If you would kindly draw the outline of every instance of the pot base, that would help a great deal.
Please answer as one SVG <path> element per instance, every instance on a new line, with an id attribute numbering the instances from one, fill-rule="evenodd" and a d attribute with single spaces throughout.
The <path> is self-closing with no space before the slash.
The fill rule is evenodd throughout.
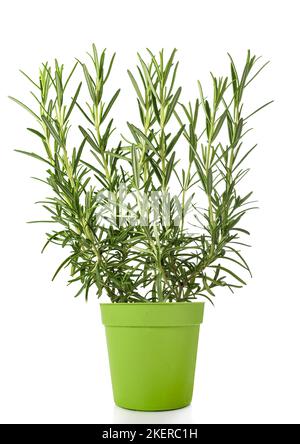
<path id="1" fill-rule="evenodd" d="M 119 408 L 135 412 L 158 412 L 173 411 L 180 410 L 188 407 L 192 404 L 191 403 L 184 405 L 180 407 L 163 409 L 143 409 L 145 410 L 129 408 L 121 405 L 118 405 L 116 402 L 115 405 Z"/>

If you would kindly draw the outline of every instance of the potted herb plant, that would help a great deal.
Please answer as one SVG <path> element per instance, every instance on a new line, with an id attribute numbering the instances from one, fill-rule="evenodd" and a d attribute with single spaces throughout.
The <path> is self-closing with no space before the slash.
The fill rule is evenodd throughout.
<path id="1" fill-rule="evenodd" d="M 95 289 L 98 297 L 106 294 L 111 302 L 101 304 L 102 318 L 106 331 L 115 403 L 122 407 L 139 410 L 165 410 L 183 407 L 191 403 L 199 330 L 203 318 L 204 300 L 212 302 L 217 287 L 225 287 L 232 291 L 244 285 L 245 279 L 237 270 L 251 274 L 240 250 L 245 246 L 242 236 L 250 234 L 241 224 L 245 214 L 252 208 L 250 192 L 240 192 L 240 183 L 249 170 L 244 164 L 254 147 L 244 147 L 250 117 L 269 103 L 247 113 L 243 105 L 244 91 L 267 64 L 257 67 L 258 58 L 248 52 L 245 64 L 240 73 L 229 55 L 229 76 L 217 78 L 211 73 L 212 89 L 208 97 L 198 81 L 198 98 L 187 104 L 182 103 L 182 89 L 176 85 L 177 62 L 175 49 L 166 59 L 163 49 L 156 57 L 149 49 L 143 59 L 139 54 L 136 74 L 127 71 L 135 93 L 139 118 L 138 122 L 128 122 L 128 133 L 116 144 L 111 136 L 114 130 L 112 110 L 121 90 L 108 94 L 106 90 L 115 55 L 106 63 L 106 51 L 99 54 L 94 44 L 90 56 L 91 67 L 80 61 L 66 74 L 64 66 L 55 61 L 54 65 L 43 63 L 36 81 L 23 72 L 32 85 L 36 108 L 10 97 L 33 115 L 36 125 L 28 130 L 40 140 L 40 152 L 17 151 L 41 161 L 46 169 L 41 180 L 48 186 L 50 193 L 41 203 L 48 213 L 53 229 L 47 233 L 47 241 L 43 249 L 52 242 L 68 250 L 68 255 L 55 272 L 53 278 L 64 268 L 71 270 L 69 282 L 78 284 L 77 296 L 83 294 L 87 301 L 91 287 Z M 76 148 L 70 135 L 71 122 L 81 117 L 81 124 L 75 128 Z M 83 82 L 73 85 L 77 71 L 81 73 Z"/>

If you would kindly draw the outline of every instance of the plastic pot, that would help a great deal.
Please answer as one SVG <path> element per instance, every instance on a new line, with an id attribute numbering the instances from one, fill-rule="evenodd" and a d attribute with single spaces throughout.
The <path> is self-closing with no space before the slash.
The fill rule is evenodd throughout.
<path id="1" fill-rule="evenodd" d="M 101 304 L 102 321 L 105 326 L 113 390 L 115 403 L 121 407 L 134 410 L 151 411 L 170 410 L 185 407 L 191 403 L 192 398 L 199 332 L 199 327 L 203 320 L 204 304 L 197 302 L 193 303 L 137 303 Z"/>

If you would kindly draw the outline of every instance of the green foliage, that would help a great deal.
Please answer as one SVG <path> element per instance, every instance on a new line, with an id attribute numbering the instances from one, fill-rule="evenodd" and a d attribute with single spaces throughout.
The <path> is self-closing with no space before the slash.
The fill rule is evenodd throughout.
<path id="1" fill-rule="evenodd" d="M 64 268 L 70 268 L 70 283 L 78 282 L 77 296 L 83 293 L 87 299 L 91 287 L 95 287 L 99 298 L 104 293 L 114 302 L 190 301 L 202 296 L 212 301 L 216 287 L 222 286 L 232 290 L 246 283 L 237 270 L 251 272 L 240 250 L 244 243 L 240 237 L 250 233 L 240 224 L 244 216 L 251 208 L 251 192 L 240 196 L 239 185 L 249 170 L 244 163 L 254 148 L 244 148 L 248 119 L 271 101 L 245 116 L 243 103 L 244 91 L 266 64 L 256 69 L 258 58 L 248 53 L 243 70 L 239 72 L 230 55 L 230 76 L 218 78 L 212 74 L 212 99 L 207 98 L 199 81 L 199 99 L 185 105 L 181 102 L 182 88 L 176 86 L 177 63 L 175 49 L 167 59 L 163 50 L 156 56 L 149 50 L 144 58 L 138 54 L 137 76 L 127 71 L 136 95 L 140 123 L 128 123 L 128 137 L 116 145 L 112 141 L 111 136 L 114 130 L 112 111 L 121 90 L 113 92 L 106 103 L 104 93 L 113 65 L 115 54 L 107 64 L 105 51 L 99 54 L 94 44 L 90 55 L 91 67 L 79 60 L 66 76 L 64 67 L 55 60 L 54 65 L 42 64 L 37 82 L 22 72 L 34 87 L 32 94 L 38 106 L 34 110 L 15 98 L 10 98 L 33 115 L 38 127 L 28 129 L 41 143 L 41 152 L 16 151 L 41 161 L 47 169 L 42 180 L 50 188 L 51 196 L 40 202 L 50 216 L 49 220 L 56 228 L 47 234 L 47 241 L 42 251 L 52 242 L 68 250 L 68 255 L 55 272 L 53 278 Z M 71 149 L 69 134 L 75 109 L 79 112 L 83 121 L 77 130 L 81 140 L 77 147 Z M 158 196 L 158 212 L 154 216 L 143 199 L 152 196 L 154 191 Z M 119 191 L 124 184 L 127 192 L 134 192 L 134 202 L 126 207 Z M 108 209 L 106 215 L 98 219 L 99 196 L 100 192 L 109 192 L 102 200 Z M 196 231 L 192 233 L 187 229 L 187 214 L 192 210 L 195 214 Z M 70 92 L 73 75 L 80 67 L 83 80 Z M 179 193 L 172 196 L 170 192 L 175 180 L 179 185 Z M 89 100 L 82 105 L 83 88 L 88 92 Z M 132 223 L 131 215 L 137 219 L 139 223 Z M 182 159 L 186 159 L 187 165 L 182 166 Z M 103 218 L 111 223 L 100 223 Z M 88 152 L 93 160 L 87 161 Z M 112 206 L 111 195 L 115 198 Z"/>

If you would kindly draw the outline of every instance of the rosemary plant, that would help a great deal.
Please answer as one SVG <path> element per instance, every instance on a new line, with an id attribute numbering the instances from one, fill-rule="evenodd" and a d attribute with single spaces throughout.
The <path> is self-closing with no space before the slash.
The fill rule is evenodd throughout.
<path id="1" fill-rule="evenodd" d="M 31 113 L 37 126 L 27 129 L 40 140 L 41 153 L 16 150 L 41 161 L 46 169 L 42 180 L 48 187 L 50 196 L 40 202 L 51 218 L 47 221 L 56 227 L 47 234 L 47 241 L 42 251 L 52 242 L 68 250 L 68 255 L 55 272 L 53 278 L 64 268 L 70 268 L 69 284 L 78 282 L 77 296 L 84 292 L 86 300 L 91 287 L 95 288 L 99 298 L 104 292 L 113 302 L 182 302 L 204 297 L 212 301 L 217 286 L 227 287 L 231 291 L 245 284 L 245 278 L 240 275 L 237 268 L 252 274 L 240 250 L 246 245 L 241 237 L 250 233 L 240 224 L 245 214 L 252 208 L 251 192 L 240 195 L 240 182 L 250 170 L 243 165 L 255 147 L 244 148 L 249 118 L 271 101 L 245 116 L 243 104 L 244 91 L 267 64 L 257 67 L 258 58 L 248 52 L 244 68 L 239 72 L 230 55 L 230 76 L 218 78 L 212 74 L 212 100 L 208 99 L 199 81 L 199 95 L 193 103 L 184 104 L 181 100 L 182 89 L 175 84 L 178 65 L 175 49 L 166 59 L 163 49 L 156 57 L 149 49 L 144 58 L 138 54 L 137 74 L 127 71 L 136 95 L 139 122 L 128 122 L 128 134 L 116 145 L 111 138 L 114 128 L 112 109 L 119 95 L 119 89 L 106 99 L 106 87 L 113 65 L 115 54 L 107 63 L 105 50 L 100 55 L 93 44 L 90 65 L 77 61 L 69 73 L 65 74 L 65 68 L 56 61 L 52 67 L 49 63 L 42 64 L 37 82 L 21 71 L 32 84 L 36 109 L 32 109 L 15 98 L 10 98 Z M 77 131 L 78 146 L 72 149 L 70 131 L 75 109 L 83 119 Z M 78 70 L 84 80 L 71 90 L 71 81 Z M 132 202 L 126 203 L 125 194 L 133 196 Z M 88 96 L 87 100 L 81 101 L 84 88 Z"/>

